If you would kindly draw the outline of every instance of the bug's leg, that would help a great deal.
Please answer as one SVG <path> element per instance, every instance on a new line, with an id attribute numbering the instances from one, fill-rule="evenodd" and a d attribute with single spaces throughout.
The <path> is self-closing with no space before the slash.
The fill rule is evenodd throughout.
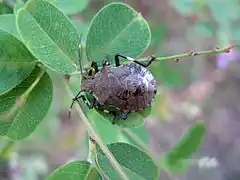
<path id="1" fill-rule="evenodd" d="M 97 99 L 93 98 L 93 102 L 90 104 L 87 99 L 84 95 L 80 95 L 77 99 L 78 101 L 78 99 L 82 99 L 85 104 L 86 104 L 89 109 L 91 109 L 95 106 L 96 100 Z"/>
<path id="2" fill-rule="evenodd" d="M 114 58 L 115 59 L 115 63 L 116 67 L 120 66 L 120 62 L 119 57 L 122 57 L 126 59 L 126 57 L 119 54 L 116 54 Z"/>
<path id="3" fill-rule="evenodd" d="M 83 91 L 79 91 L 77 95 L 72 99 L 72 102 L 69 109 L 68 117 L 70 118 L 71 114 L 71 111 L 73 106 L 75 102 L 78 98 L 78 97 L 81 93 Z"/>
<path id="4" fill-rule="evenodd" d="M 111 111 L 111 113 L 112 113 L 114 117 L 113 116 L 112 123 L 113 125 L 116 124 L 117 118 L 117 112 L 115 111 Z"/>
<path id="5" fill-rule="evenodd" d="M 81 92 L 83 91 L 79 91 L 77 95 L 72 99 L 72 103 L 69 109 L 69 112 L 68 117 L 70 118 L 72 108 L 76 100 L 77 101 L 80 99 L 82 99 L 85 104 L 86 104 L 89 109 L 91 109 L 95 106 L 96 102 L 96 100 L 94 97 L 93 100 L 92 104 L 89 103 L 84 95 L 81 95 Z"/>
<path id="6" fill-rule="evenodd" d="M 89 76 L 92 76 L 98 72 L 99 72 L 98 66 L 96 62 L 94 61 L 91 63 L 91 67 L 88 73 Z"/>
<path id="7" fill-rule="evenodd" d="M 132 61 L 144 67 L 148 67 L 156 58 L 153 56 L 151 56 L 151 60 L 150 58 L 149 62 L 145 63 L 144 62 L 140 62 L 140 61 L 131 57 L 125 56 L 120 54 L 116 54 L 115 56 L 115 60 L 116 66 L 119 66 L 120 64 L 119 56 L 120 57 L 124 58 L 130 61 Z"/>

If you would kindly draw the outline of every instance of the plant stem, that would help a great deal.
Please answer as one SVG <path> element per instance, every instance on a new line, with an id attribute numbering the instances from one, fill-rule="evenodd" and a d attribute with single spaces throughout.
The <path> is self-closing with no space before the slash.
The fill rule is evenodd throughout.
<path id="1" fill-rule="evenodd" d="M 235 47 L 237 46 L 231 45 L 233 46 L 229 46 L 225 48 L 220 49 L 218 48 L 214 49 L 216 50 L 199 51 L 198 52 L 194 51 L 189 52 L 177 55 L 162 57 L 156 57 L 156 61 L 171 60 L 179 61 L 180 59 L 188 57 L 204 55 L 212 55 L 224 53 L 228 53 Z M 149 57 L 143 57 L 145 58 L 141 58 L 138 60 L 143 61 L 148 61 L 149 59 Z M 70 75 L 81 75 L 81 72 L 75 72 Z M 126 64 L 130 62 L 128 61 L 126 61 L 121 64 Z"/>
<path id="2" fill-rule="evenodd" d="M 157 62 L 158 61 L 169 60 L 175 60 L 177 61 L 182 58 L 195 56 L 204 55 L 211 55 L 225 53 L 229 53 L 231 49 L 235 47 L 235 46 L 231 45 L 233 46 L 229 46 L 225 48 L 220 49 L 218 48 L 214 49 L 216 50 L 199 51 L 198 52 L 194 51 L 189 52 L 177 55 L 162 57 L 156 57 Z M 149 59 L 150 58 L 144 58 L 140 59 L 141 61 L 145 61 Z"/>
<path id="3" fill-rule="evenodd" d="M 109 150 L 104 144 L 103 141 L 91 124 L 85 115 L 80 106 L 77 102 L 75 106 L 77 111 L 77 112 L 83 121 L 88 131 L 90 136 L 94 139 L 99 146 L 103 153 L 105 154 L 109 161 L 115 169 L 119 174 L 122 179 L 124 180 L 128 180 L 128 178 L 123 170 L 112 154 Z M 68 92 L 71 97 L 74 98 L 74 95 L 67 81 L 68 80 L 64 80 L 65 85 Z"/>
<path id="4" fill-rule="evenodd" d="M 3 159 L 7 157 L 10 150 L 13 146 L 14 145 L 14 141 L 10 140 L 6 140 L 8 141 L 4 144 L 4 146 L 0 152 L 0 159 Z"/>

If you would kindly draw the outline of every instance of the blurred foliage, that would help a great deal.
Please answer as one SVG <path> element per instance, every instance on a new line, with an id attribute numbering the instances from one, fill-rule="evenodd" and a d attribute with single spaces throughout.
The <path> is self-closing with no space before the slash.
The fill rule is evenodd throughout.
<path id="1" fill-rule="evenodd" d="M 1 0 L 0 3 L 0 14 L 9 14 L 13 13 L 13 9 L 7 5 L 7 4 L 2 2 Z"/>

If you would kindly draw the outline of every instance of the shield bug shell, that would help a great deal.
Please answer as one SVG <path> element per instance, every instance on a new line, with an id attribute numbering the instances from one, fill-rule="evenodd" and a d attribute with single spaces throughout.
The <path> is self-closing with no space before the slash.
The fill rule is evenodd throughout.
<path id="1" fill-rule="evenodd" d="M 156 81 L 154 77 L 149 70 L 145 69 L 154 61 L 155 57 L 152 56 L 149 62 L 146 64 L 130 57 L 125 56 L 118 53 L 115 57 L 115 61 L 116 67 L 110 67 L 108 61 L 103 61 L 103 67 L 99 72 L 98 67 L 96 62 L 93 62 L 89 71 L 84 73 L 88 75 L 83 76 L 81 86 L 81 90 L 78 94 L 73 100 L 72 106 L 75 100 L 82 99 L 90 109 L 92 108 L 112 114 L 116 118 L 112 121 L 113 125 L 117 116 L 120 116 L 120 119 L 127 119 L 129 113 L 134 112 L 138 112 L 142 111 L 147 108 L 151 104 L 153 99 L 157 92 L 157 88 Z M 81 92 L 88 92 L 92 94 L 92 103 L 89 103 L 84 95 L 81 94 Z M 120 65 L 119 57 L 132 61 L 132 63 Z"/>

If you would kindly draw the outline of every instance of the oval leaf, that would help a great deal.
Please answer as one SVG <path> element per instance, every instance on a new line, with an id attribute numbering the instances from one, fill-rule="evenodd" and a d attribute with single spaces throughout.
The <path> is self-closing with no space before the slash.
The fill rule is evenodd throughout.
<path id="1" fill-rule="evenodd" d="M 0 29 L 5 31 L 13 35 L 19 39 L 20 40 L 21 40 L 19 34 L 17 30 L 16 24 L 16 20 L 15 15 L 11 14 L 3 14 L 5 15 L 0 15 Z"/>
<path id="2" fill-rule="evenodd" d="M 85 161 L 75 161 L 57 169 L 48 176 L 47 180 L 68 180 L 66 179 L 73 180 L 101 180 L 101 177 L 99 173 L 89 162 Z"/>
<path id="3" fill-rule="evenodd" d="M 34 58 L 26 48 L 16 37 L 11 34 L 0 29 L 0 40 L 1 38 L 0 45 L 0 95 L 1 95 L 9 91 L 13 88 L 15 87 L 23 81 L 32 71 L 35 65 L 34 60 Z"/>
<path id="4" fill-rule="evenodd" d="M 88 0 L 70 0 L 72 1 L 66 0 L 57 0 L 56 3 L 61 10 L 66 14 L 70 15 L 75 14 L 82 11 L 87 5 L 88 4 Z"/>
<path id="5" fill-rule="evenodd" d="M 19 84 L 25 79 L 29 76 L 33 69 L 34 69 L 35 65 L 34 63 L 0 63 L 0 95 L 7 93 L 9 91 L 15 87 Z"/>
<path id="6" fill-rule="evenodd" d="M 123 3 L 111 3 L 103 8 L 94 18 L 91 23 L 87 36 L 86 45 L 86 53 L 88 60 L 102 61 L 106 55 L 114 55 L 117 53 L 121 53 L 128 56 L 135 57 L 141 55 L 149 45 L 151 36 L 150 31 L 148 24 L 142 16 L 127 5 Z"/>
<path id="7" fill-rule="evenodd" d="M 141 180 L 157 180 L 159 176 L 159 173 L 157 168 L 152 159 L 143 151 L 139 149 L 138 148 L 126 143 L 112 143 L 107 146 L 112 153 L 115 158 L 122 167 L 126 174 L 130 180 L 134 179 Z M 121 179 L 119 175 L 111 165 L 106 157 L 101 151 L 98 147 L 97 155 L 97 159 L 98 164 L 105 174 L 110 179 Z"/>
<path id="8" fill-rule="evenodd" d="M 47 73 L 42 72 L 39 67 L 36 67 L 27 79 L 26 79 L 20 84 L 9 92 L 1 96 L 0 97 L 0 104 L 4 105 L 0 107 L 0 135 L 6 135 L 10 138 L 14 140 L 19 140 L 24 138 L 30 135 L 45 116 L 50 106 L 52 99 L 53 92 L 52 87 L 52 83 L 50 78 Z"/>
<path id="9" fill-rule="evenodd" d="M 170 167 L 170 170 L 182 169 L 180 167 L 184 166 L 185 167 L 187 166 L 185 161 L 195 152 L 196 152 L 202 141 L 205 131 L 205 127 L 203 122 L 197 122 L 197 123 L 193 125 L 186 135 L 182 138 L 182 140 L 164 156 L 164 162 L 166 163 L 166 167 Z M 179 166 L 178 168 L 177 165 Z M 172 169 L 171 167 L 172 165 Z"/>
<path id="10" fill-rule="evenodd" d="M 52 4 L 46 1 L 42 0 L 30 0 L 22 9 L 17 12 L 17 26 L 20 34 L 25 44 L 35 57 L 36 57 L 45 64 L 45 65 L 58 72 L 67 74 L 72 73 L 76 71 L 76 64 L 78 56 L 78 51 L 79 37 L 78 33 L 76 29 L 68 18 L 59 10 Z"/>

